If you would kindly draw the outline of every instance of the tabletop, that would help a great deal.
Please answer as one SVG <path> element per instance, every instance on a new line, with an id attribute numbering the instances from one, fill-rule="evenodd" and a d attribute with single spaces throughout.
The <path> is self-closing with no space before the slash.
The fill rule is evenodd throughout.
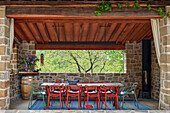
<path id="1" fill-rule="evenodd" d="M 99 86 L 103 85 L 108 86 L 123 86 L 123 84 L 121 83 L 77 83 L 77 85 L 82 85 L 83 88 L 85 85 L 90 86 L 92 85 Z M 68 83 L 42 83 L 41 86 L 52 85 L 65 85 L 63 86 L 68 85 L 70 84 Z"/>

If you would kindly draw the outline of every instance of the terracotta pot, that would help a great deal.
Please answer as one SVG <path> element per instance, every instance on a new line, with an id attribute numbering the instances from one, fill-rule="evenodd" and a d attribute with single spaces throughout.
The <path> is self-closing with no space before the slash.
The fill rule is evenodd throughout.
<path id="1" fill-rule="evenodd" d="M 138 99 L 139 96 L 139 89 L 136 89 L 135 92 Z M 127 95 L 131 98 L 133 98 L 133 96 L 131 95 Z"/>

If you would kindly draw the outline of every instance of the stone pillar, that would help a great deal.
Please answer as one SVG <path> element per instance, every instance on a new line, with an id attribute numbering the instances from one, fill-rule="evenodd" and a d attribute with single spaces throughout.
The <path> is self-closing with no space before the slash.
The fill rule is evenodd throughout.
<path id="1" fill-rule="evenodd" d="M 9 19 L 7 19 L 5 15 L 5 11 L 6 7 L 4 6 L 0 6 L 0 109 L 8 109 L 9 107 L 10 100 L 9 98 L 10 82 L 9 77 L 10 79 L 9 73 L 10 75 L 9 71 L 10 67 L 10 56 L 9 39 L 9 33 L 10 35 L 9 26 Z"/>
<path id="2" fill-rule="evenodd" d="M 170 17 L 162 19 L 160 21 L 160 36 L 161 34 L 160 41 L 160 46 L 161 50 L 160 63 L 161 61 L 160 68 L 160 73 L 161 71 L 160 78 L 160 108 L 163 109 L 169 110 L 170 108 Z M 167 5 L 166 10 L 170 12 L 170 6 L 168 6 Z"/>

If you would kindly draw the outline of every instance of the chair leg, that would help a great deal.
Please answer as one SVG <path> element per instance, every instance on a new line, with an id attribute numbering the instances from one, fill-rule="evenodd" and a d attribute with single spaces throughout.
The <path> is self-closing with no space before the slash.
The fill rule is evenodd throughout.
<path id="1" fill-rule="evenodd" d="M 122 109 L 123 109 L 124 103 L 124 96 L 126 95 L 123 95 L 122 105 Z"/>
<path id="2" fill-rule="evenodd" d="M 105 94 L 105 109 L 106 111 L 107 103 L 107 96 Z"/>
<path id="3" fill-rule="evenodd" d="M 67 96 L 67 99 L 66 108 L 67 110 L 68 104 L 68 100 L 69 96 Z"/>
<path id="4" fill-rule="evenodd" d="M 87 95 L 87 111 L 88 109 L 88 103 L 89 97 Z"/>
<path id="5" fill-rule="evenodd" d="M 98 110 L 98 97 L 96 97 L 97 107 Z"/>
<path id="6" fill-rule="evenodd" d="M 116 103 L 117 107 L 117 110 L 119 110 L 119 108 L 118 97 L 115 97 L 117 101 Z"/>
<path id="7" fill-rule="evenodd" d="M 30 106 L 32 106 L 32 94 L 31 94 L 29 102 L 28 108 L 29 110 Z"/>
<path id="8" fill-rule="evenodd" d="M 50 100 L 50 96 L 48 96 L 48 104 L 47 109 L 49 109 Z"/>
<path id="9" fill-rule="evenodd" d="M 60 109 L 61 111 L 61 106 L 62 102 L 61 104 L 61 98 L 62 98 L 60 93 Z"/>
<path id="10" fill-rule="evenodd" d="M 44 95 L 42 95 L 43 99 L 43 103 L 46 110 L 46 105 L 44 97 Z"/>
<path id="11" fill-rule="evenodd" d="M 85 104 L 85 94 L 84 97 L 83 108 L 84 110 Z"/>
<path id="12" fill-rule="evenodd" d="M 100 109 L 100 94 L 99 96 L 99 111 Z"/>
<path id="13" fill-rule="evenodd" d="M 139 108 L 137 99 L 136 94 L 134 94 L 135 96 L 136 104 L 138 108 Z"/>

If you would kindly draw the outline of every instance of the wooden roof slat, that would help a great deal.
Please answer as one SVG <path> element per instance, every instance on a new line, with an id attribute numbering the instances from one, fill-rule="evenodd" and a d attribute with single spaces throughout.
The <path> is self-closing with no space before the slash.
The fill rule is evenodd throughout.
<path id="1" fill-rule="evenodd" d="M 116 41 L 118 37 L 124 28 L 125 28 L 126 24 L 127 23 L 122 23 L 118 29 L 112 40 L 112 41 Z"/>
<path id="2" fill-rule="evenodd" d="M 105 32 L 106 26 L 105 28 L 105 23 L 103 23 L 99 25 L 99 31 L 97 32 L 99 32 L 96 38 L 95 37 L 95 41 L 102 41 L 103 38 L 105 41 L 106 36 L 105 38 Z"/>
<path id="3" fill-rule="evenodd" d="M 37 41 L 33 34 L 31 30 L 28 26 L 27 23 L 18 23 L 21 27 L 27 37 L 29 37 L 30 41 L 35 41 L 33 42 L 37 43 Z"/>
<path id="4" fill-rule="evenodd" d="M 72 23 L 64 23 L 65 32 L 66 40 L 67 41 L 73 41 L 73 29 L 72 31 L 73 28 Z"/>
<path id="5" fill-rule="evenodd" d="M 138 33 L 144 26 L 146 24 L 140 24 L 133 33 L 128 39 L 127 41 L 131 41 L 130 40 L 134 38 L 132 37 L 135 37 Z"/>
<path id="6" fill-rule="evenodd" d="M 138 40 L 138 39 L 142 34 L 147 32 L 147 30 L 149 26 L 149 24 L 145 24 L 137 33 L 130 41 L 130 43 L 136 40 Z M 145 30 L 146 32 L 144 32 Z"/>
<path id="7" fill-rule="evenodd" d="M 37 42 L 41 44 L 42 43 L 44 43 L 44 39 L 43 41 L 41 34 L 40 36 L 39 31 L 37 27 L 36 23 L 27 23 L 28 27 L 32 30 L 32 32 L 34 35 L 37 41 Z"/>
<path id="8" fill-rule="evenodd" d="M 116 42 L 120 42 L 118 41 L 122 42 L 123 40 L 134 26 L 135 26 L 135 23 L 133 23 L 126 26 L 128 27 L 121 32 L 123 33 L 121 33 L 116 41 Z"/>
<path id="9" fill-rule="evenodd" d="M 91 23 L 91 26 L 89 32 L 89 37 L 88 41 L 93 41 L 95 37 L 98 27 L 98 23 Z"/>
<path id="10" fill-rule="evenodd" d="M 38 34 L 39 32 L 40 37 L 42 37 L 45 43 L 48 43 L 50 40 L 45 30 L 43 23 L 36 23 L 37 27 L 37 29 L 36 27 Z"/>
<path id="11" fill-rule="evenodd" d="M 59 34 L 59 37 L 60 41 L 66 41 L 65 30 L 64 24 L 59 24 L 60 28 L 59 26 L 59 32 L 58 30 Z M 73 38 L 73 40 L 74 40 L 74 39 Z"/>
<path id="12" fill-rule="evenodd" d="M 90 24 L 88 23 L 83 23 L 82 30 L 81 41 L 87 41 L 87 40 L 89 29 Z"/>
<path id="13" fill-rule="evenodd" d="M 73 34 L 74 38 L 74 41 L 79 41 L 80 31 L 80 23 L 74 23 L 73 27 L 74 29 L 74 36 Z"/>
<path id="14" fill-rule="evenodd" d="M 151 27 L 149 24 L 148 27 L 142 32 L 140 36 L 138 36 L 137 40 L 136 38 L 137 42 L 138 42 L 142 40 L 147 36 L 151 34 L 152 34 Z"/>
<path id="15" fill-rule="evenodd" d="M 51 41 L 51 38 L 49 34 L 49 31 L 48 31 L 46 23 L 43 23 L 43 26 L 48 39 L 48 41 Z"/>
<path id="16" fill-rule="evenodd" d="M 14 33 L 14 35 L 18 40 L 21 44 L 22 43 L 22 39 L 19 37 L 17 33 Z"/>
<path id="17" fill-rule="evenodd" d="M 18 24 L 15 24 L 14 26 L 14 30 L 17 35 L 23 40 L 26 40 L 27 42 L 31 41 L 26 37 L 24 32 Z"/>
<path id="18" fill-rule="evenodd" d="M 128 40 L 134 32 L 138 27 L 140 24 L 135 24 L 135 25 L 130 31 L 127 35 L 128 36 L 125 36 L 122 42 L 122 44 L 125 44 L 126 40 L 127 42 Z"/>
<path id="19" fill-rule="evenodd" d="M 49 41 L 56 41 L 56 39 L 57 39 L 58 42 L 58 39 L 56 38 L 57 36 L 57 34 L 55 30 L 54 23 L 46 23 L 46 26 L 49 33 L 50 37 L 51 40 Z"/>
<path id="20" fill-rule="evenodd" d="M 111 36 L 114 31 L 114 30 L 116 27 L 117 23 L 111 23 L 111 25 L 108 29 L 108 32 L 106 34 L 106 41 L 110 41 L 109 40 Z"/>

